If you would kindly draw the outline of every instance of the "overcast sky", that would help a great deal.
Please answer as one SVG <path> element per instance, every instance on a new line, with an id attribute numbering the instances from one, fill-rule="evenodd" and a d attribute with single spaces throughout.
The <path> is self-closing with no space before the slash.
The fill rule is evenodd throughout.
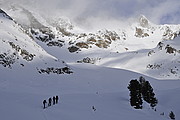
<path id="1" fill-rule="evenodd" d="M 37 8 L 43 13 L 51 15 L 57 15 L 57 12 L 53 14 L 53 11 L 58 11 L 58 15 L 67 16 L 67 17 L 78 22 L 84 19 L 95 19 L 99 20 L 106 19 L 115 19 L 120 20 L 118 19 L 124 20 L 135 17 L 137 17 L 141 14 L 145 15 L 148 19 L 154 23 L 159 24 L 180 24 L 180 0 L 0 0 L 2 4 L 2 1 L 9 1 L 10 3 L 23 4 L 31 5 L 33 9 L 34 8 Z"/>

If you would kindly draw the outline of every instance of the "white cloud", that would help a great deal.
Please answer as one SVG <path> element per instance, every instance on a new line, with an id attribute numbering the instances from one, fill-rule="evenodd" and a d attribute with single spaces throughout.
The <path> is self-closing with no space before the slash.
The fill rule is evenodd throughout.
<path id="1" fill-rule="evenodd" d="M 89 22 L 94 22 L 96 26 L 103 26 L 103 24 L 110 26 L 110 24 L 116 24 L 121 20 L 126 20 L 131 18 L 136 17 L 141 14 L 144 14 L 151 21 L 158 24 L 161 23 L 173 23 L 175 24 L 180 23 L 179 18 L 180 20 L 180 11 L 179 13 L 180 4 L 179 0 L 0 0 L 1 5 L 2 1 L 6 2 L 19 4 L 29 6 L 33 9 L 38 9 L 40 13 L 46 16 L 51 17 L 67 16 L 69 18 L 79 24 L 85 25 L 89 26 Z M 108 22 L 108 24 L 105 23 Z"/>

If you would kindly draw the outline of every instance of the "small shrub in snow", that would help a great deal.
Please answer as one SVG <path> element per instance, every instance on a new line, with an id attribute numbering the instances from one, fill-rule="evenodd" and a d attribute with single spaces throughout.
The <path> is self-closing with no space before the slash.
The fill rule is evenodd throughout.
<path id="1" fill-rule="evenodd" d="M 169 117 L 173 120 L 175 120 L 175 115 L 172 111 L 169 113 Z"/>
<path id="2" fill-rule="evenodd" d="M 149 69 L 160 69 L 162 66 L 162 64 L 158 64 L 154 63 L 155 64 L 148 64 L 147 67 Z"/>

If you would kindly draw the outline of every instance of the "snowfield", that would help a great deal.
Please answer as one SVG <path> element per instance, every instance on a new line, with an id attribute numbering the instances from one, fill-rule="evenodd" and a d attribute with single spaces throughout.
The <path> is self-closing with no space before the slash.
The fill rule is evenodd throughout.
<path id="1" fill-rule="evenodd" d="M 125 29 L 111 30 L 103 29 L 92 33 L 72 25 L 70 21 L 63 18 L 50 22 L 44 17 L 39 14 L 29 7 L 25 9 L 21 6 L 11 5 L 5 9 L 9 15 L 0 9 L 0 97 L 0 119 L 5 120 L 56 120 L 60 119 L 65 120 L 152 120 L 169 120 L 169 114 L 172 110 L 175 115 L 176 120 L 180 119 L 180 111 L 179 104 L 180 98 L 179 94 L 180 90 L 180 46 L 180 25 L 155 25 L 149 21 L 145 16 L 142 16 L 136 21 Z M 158 100 L 157 106 L 153 109 L 143 100 L 143 109 L 134 109 L 130 104 L 130 100 L 129 91 L 127 87 L 131 79 L 138 79 L 142 75 L 152 86 L 155 92 L 155 96 Z M 59 103 L 43 109 L 43 100 L 57 95 L 59 96 Z"/>
<path id="2" fill-rule="evenodd" d="M 29 71 L 20 71 L 8 72 L 11 76 L 7 75 L 7 70 L 1 71 L 1 76 L 0 93 L 2 97 L 1 100 L 1 118 L 9 120 L 14 119 L 14 120 L 23 119 L 31 120 L 32 119 L 45 120 L 49 120 L 66 119 L 64 120 L 85 119 L 89 120 L 93 119 L 97 120 L 102 119 L 109 120 L 113 119 L 116 120 L 121 119 L 134 120 L 139 119 L 150 120 L 169 119 L 168 115 L 171 110 L 176 114 L 176 119 L 179 119 L 178 112 L 179 114 L 180 109 L 177 105 L 179 102 L 180 98 L 177 94 L 180 92 L 179 81 L 175 80 L 175 81 L 170 80 L 162 81 L 156 80 L 145 76 L 146 80 L 150 81 L 154 89 L 159 102 L 157 106 L 155 111 L 148 105 L 144 102 L 142 110 L 136 110 L 130 106 L 129 99 L 129 92 L 127 86 L 130 80 L 137 78 L 142 75 L 136 73 L 124 70 L 114 69 L 94 66 L 78 65 L 71 65 L 72 69 L 76 72 L 71 75 L 41 75 L 37 73 L 33 73 Z M 55 95 L 59 95 L 60 99 L 58 104 L 52 106 L 45 109 L 43 109 L 42 102 L 44 100 Z M 94 106 L 96 110 L 94 111 L 91 106 Z M 164 112 L 165 115 L 159 115 Z M 30 74 L 26 75 L 27 72 L 30 72 Z"/>

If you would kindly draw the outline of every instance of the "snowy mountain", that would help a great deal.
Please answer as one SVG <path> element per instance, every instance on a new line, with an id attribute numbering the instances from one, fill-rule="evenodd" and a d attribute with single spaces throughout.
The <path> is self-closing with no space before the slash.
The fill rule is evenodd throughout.
<path id="1" fill-rule="evenodd" d="M 59 59 L 62 59 L 69 63 L 73 63 L 78 62 L 78 63 L 85 62 L 89 62 L 97 65 L 101 65 L 109 67 L 122 68 L 128 69 L 148 75 L 157 78 L 174 79 L 179 79 L 178 72 L 179 67 L 178 60 L 175 60 L 175 65 L 171 59 L 168 61 L 162 62 L 158 62 L 160 61 L 149 56 L 146 61 L 142 64 L 142 62 L 135 67 L 131 64 L 133 64 L 134 59 L 142 59 L 137 55 L 133 55 L 133 59 L 130 57 L 122 58 L 121 54 L 128 53 L 129 56 L 129 52 L 136 52 L 144 50 L 148 52 L 143 54 L 145 59 L 150 52 L 155 50 L 160 42 L 163 43 L 166 41 L 173 40 L 179 35 L 180 31 L 180 25 L 156 25 L 150 22 L 146 17 L 142 15 L 137 19 L 135 19 L 129 23 L 124 27 L 119 26 L 119 29 L 102 29 L 95 31 L 90 31 L 84 30 L 73 24 L 68 18 L 64 17 L 57 17 L 52 19 L 45 17 L 34 10 L 29 8 L 25 8 L 21 6 L 9 6 L 7 11 L 22 27 L 37 43 L 52 55 Z M 161 70 L 153 69 L 149 69 L 148 65 L 156 65 L 156 64 L 160 65 L 162 64 L 169 65 L 169 67 L 163 67 L 163 73 Z M 175 57 L 174 55 L 172 59 L 176 59 L 180 56 L 177 53 Z M 156 56 L 165 56 L 160 53 Z M 177 52 L 179 50 L 178 45 L 176 48 Z M 65 52 L 66 56 L 62 56 Z M 139 68 L 137 66 L 143 66 Z M 176 72 L 171 73 L 175 70 Z M 169 56 L 165 58 L 170 58 Z M 116 60 L 120 60 L 119 62 Z M 127 67 L 132 66 L 134 67 Z M 168 56 L 168 54 L 165 55 Z"/>
<path id="2" fill-rule="evenodd" d="M 0 10 L 0 18 L 1 24 L 0 29 L 1 29 L 0 33 L 1 45 L 0 52 L 1 50 L 0 59 L 0 64 L 4 67 L 12 69 L 15 67 L 22 67 L 22 69 L 25 67 L 31 67 L 33 71 L 36 71 L 40 73 L 47 72 L 48 67 L 49 68 L 56 69 L 60 69 L 67 68 L 69 69 L 67 65 L 62 61 L 60 61 L 56 58 L 49 54 L 40 47 L 26 32 L 23 28 L 19 25 L 9 16 L 2 10 Z M 3 69 L 4 71 L 4 68 L 0 68 Z M 63 70 L 62 73 L 64 73 Z M 55 67 L 57 68 L 52 68 Z"/>
<path id="3" fill-rule="evenodd" d="M 178 62 L 180 48 L 177 46 L 175 47 L 173 52 L 169 53 L 168 52 L 172 47 L 178 40 L 174 40 L 180 33 L 180 25 L 156 25 L 150 22 L 146 17 L 142 15 L 137 19 L 132 22 L 127 24 L 126 27 L 119 27 L 119 29 L 102 29 L 95 31 L 90 31 L 84 30 L 73 24 L 68 18 L 64 17 L 60 17 L 49 19 L 31 9 L 26 9 L 22 7 L 15 6 L 11 6 L 7 11 L 22 27 L 28 35 L 32 37 L 38 44 L 52 55 L 59 59 L 62 59 L 69 63 L 81 63 L 83 62 L 88 63 L 92 63 L 98 65 L 102 65 L 107 67 L 128 69 L 134 71 L 148 75 L 156 78 L 167 79 L 179 79 L 179 60 Z M 165 47 L 161 48 L 164 52 L 157 49 L 160 44 Z M 154 53 L 156 51 L 156 57 L 151 56 L 150 54 Z M 176 56 L 172 54 L 176 52 Z M 66 54 L 66 56 L 62 56 L 62 54 Z M 157 57 L 159 56 L 166 56 L 164 57 Z M 169 41 L 175 41 L 173 42 L 167 42 Z M 133 53 L 130 56 L 129 53 Z M 165 61 L 164 59 L 170 59 Z"/>
<path id="4" fill-rule="evenodd" d="M 95 120 L 117 120 L 121 119 L 132 120 L 137 120 L 141 119 L 146 120 L 168 120 L 170 111 L 174 111 L 176 119 L 180 119 L 179 113 L 180 109 L 178 105 L 180 98 L 178 95 L 180 91 L 179 81 L 180 57 L 180 25 L 156 25 L 150 22 L 146 17 L 142 15 L 137 19 L 123 27 L 120 26 L 118 29 L 109 29 L 103 28 L 96 31 L 91 31 L 85 30 L 72 23 L 68 18 L 59 16 L 56 18 L 49 18 L 32 8 L 18 5 L 11 5 L 9 2 L 8 5 L 4 5 L 3 10 L 0 8 L 0 85 L 0 95 L 2 96 L 0 106 L 1 118 L 7 120 L 19 120 L 23 119 L 30 120 L 35 119 L 42 120 L 46 119 L 55 120 L 59 119 L 70 120 L 78 119 Z M 129 102 L 129 92 L 127 87 L 131 79 L 138 79 L 142 76 L 151 83 L 154 89 L 158 102 L 157 106 L 153 109 L 143 100 L 143 109 L 134 109 Z M 42 101 L 56 95 L 60 96 L 60 100 L 58 104 L 43 109 Z"/>

